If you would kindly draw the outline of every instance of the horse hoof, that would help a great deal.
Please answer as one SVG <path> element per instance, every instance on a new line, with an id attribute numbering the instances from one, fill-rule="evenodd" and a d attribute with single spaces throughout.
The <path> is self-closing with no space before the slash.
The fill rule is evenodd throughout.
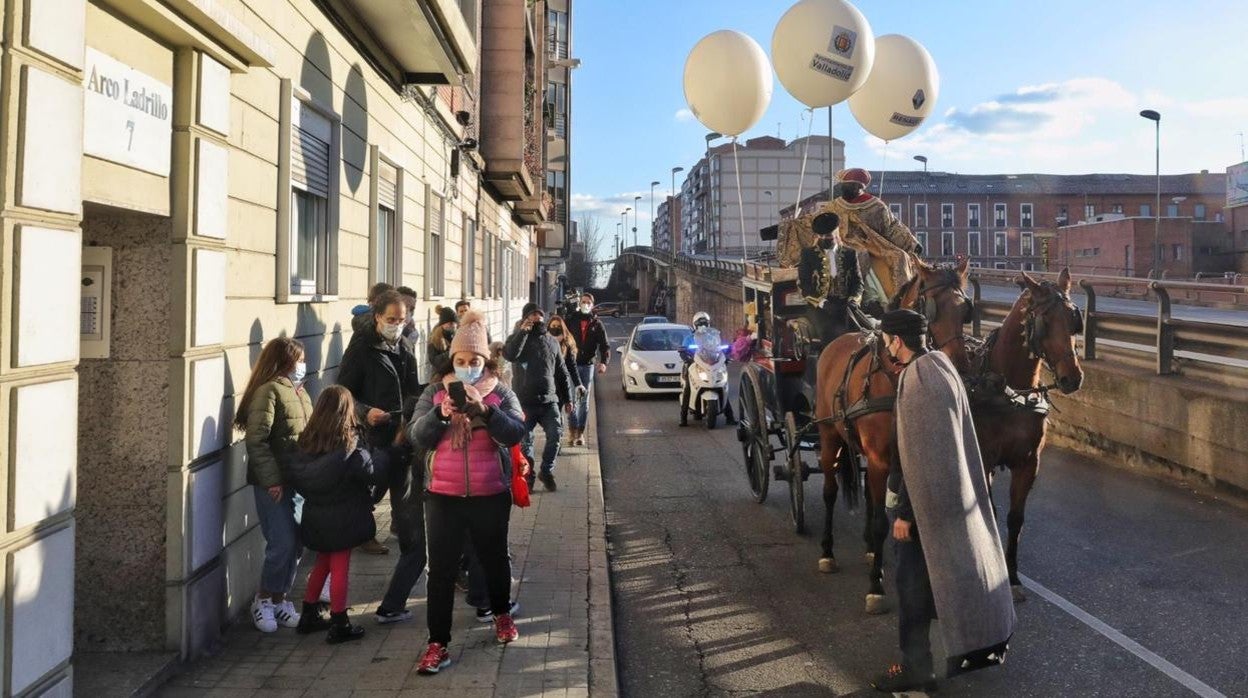
<path id="1" fill-rule="evenodd" d="M 825 574 L 831 574 L 839 571 L 839 567 L 834 558 L 828 557 L 820 559 L 818 563 L 819 572 Z"/>
<path id="2" fill-rule="evenodd" d="M 868 594 L 866 597 L 866 613 L 869 615 L 879 615 L 886 614 L 889 610 L 887 599 L 883 594 Z"/>
<path id="3" fill-rule="evenodd" d="M 1026 601 L 1028 597 L 1024 592 L 1022 585 L 1012 585 L 1011 589 L 1013 601 L 1017 603 Z"/>

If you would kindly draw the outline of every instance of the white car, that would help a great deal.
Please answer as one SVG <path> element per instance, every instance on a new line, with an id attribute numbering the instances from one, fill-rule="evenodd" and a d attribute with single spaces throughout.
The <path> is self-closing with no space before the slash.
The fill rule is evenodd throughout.
<path id="1" fill-rule="evenodd" d="M 628 342 L 617 350 L 621 354 L 622 386 L 626 399 L 641 394 L 680 394 L 680 379 L 683 363 L 679 350 L 692 341 L 692 330 L 686 325 L 667 323 L 649 323 L 636 326 L 630 336 Z"/>

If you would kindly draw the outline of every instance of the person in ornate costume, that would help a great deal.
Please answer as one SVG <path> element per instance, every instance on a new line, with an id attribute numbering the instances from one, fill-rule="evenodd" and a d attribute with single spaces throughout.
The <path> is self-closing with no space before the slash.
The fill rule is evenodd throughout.
<path id="1" fill-rule="evenodd" d="M 842 334 L 859 329 L 867 324 L 858 307 L 863 293 L 863 283 L 856 252 L 847 246 L 836 244 L 835 235 L 840 220 L 836 213 L 824 212 L 814 217 L 811 225 L 816 244 L 801 248 L 798 264 L 798 285 L 809 307 L 807 317 L 815 333 L 826 344 Z"/>
<path id="2" fill-rule="evenodd" d="M 911 258 L 922 251 L 910 230 L 895 217 L 882 200 L 865 190 L 872 180 L 870 174 L 860 167 L 838 171 L 830 200 L 822 207 L 822 211 L 836 213 L 840 220 L 840 240 L 842 244 L 869 255 L 870 261 L 864 268 L 864 296 L 862 304 L 869 311 L 877 302 L 884 307 L 899 288 L 915 274 Z"/>

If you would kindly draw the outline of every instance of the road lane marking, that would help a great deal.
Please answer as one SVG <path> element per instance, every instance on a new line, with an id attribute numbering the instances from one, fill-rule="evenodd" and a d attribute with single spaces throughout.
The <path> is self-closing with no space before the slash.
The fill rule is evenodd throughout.
<path id="1" fill-rule="evenodd" d="M 1120 646 L 1203 698 L 1226 698 L 1226 696 L 1125 635 L 1027 576 L 1020 574 L 1019 576 L 1024 586 L 1113 642 Z"/>

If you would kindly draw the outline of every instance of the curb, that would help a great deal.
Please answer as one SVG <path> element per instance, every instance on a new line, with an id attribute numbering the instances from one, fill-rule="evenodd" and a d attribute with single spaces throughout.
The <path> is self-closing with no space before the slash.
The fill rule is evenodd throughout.
<path id="1" fill-rule="evenodd" d="M 614 638 L 613 611 L 609 562 L 607 552 L 605 508 L 596 411 L 598 377 L 595 373 L 594 399 L 590 403 L 586 426 L 586 438 L 589 451 L 587 455 L 591 463 L 588 472 L 588 539 L 589 561 L 588 598 L 589 646 L 590 668 L 589 691 L 592 696 L 614 697 L 619 695 L 619 689 Z"/>

